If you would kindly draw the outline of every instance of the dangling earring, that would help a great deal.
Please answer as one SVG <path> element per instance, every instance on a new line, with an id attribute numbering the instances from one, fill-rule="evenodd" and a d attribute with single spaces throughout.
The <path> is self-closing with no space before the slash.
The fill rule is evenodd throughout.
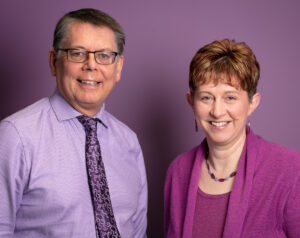
<path id="1" fill-rule="evenodd" d="M 195 131 L 198 132 L 198 127 L 196 119 L 195 120 Z"/>
<path id="2" fill-rule="evenodd" d="M 250 119 L 248 119 L 247 126 L 250 127 Z"/>

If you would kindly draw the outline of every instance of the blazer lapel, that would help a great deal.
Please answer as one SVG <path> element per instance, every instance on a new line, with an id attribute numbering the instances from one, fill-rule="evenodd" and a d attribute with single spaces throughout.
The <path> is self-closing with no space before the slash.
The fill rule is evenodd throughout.
<path id="1" fill-rule="evenodd" d="M 199 147 L 195 154 L 196 157 L 194 161 L 194 164 L 190 178 L 188 193 L 187 207 L 186 210 L 182 237 L 185 238 L 191 238 L 192 236 L 192 232 L 193 228 L 195 207 L 196 203 L 198 186 L 200 173 L 202 162 L 204 158 L 204 154 L 206 142 L 206 140 L 204 140 Z"/>
<path id="2" fill-rule="evenodd" d="M 250 129 L 247 126 L 247 135 L 245 144 L 241 159 L 239 163 L 238 170 L 230 197 L 226 220 L 224 229 L 223 238 L 240 238 L 243 230 L 243 226 L 248 208 L 252 188 L 255 169 L 256 165 L 259 155 L 260 142 Z"/>

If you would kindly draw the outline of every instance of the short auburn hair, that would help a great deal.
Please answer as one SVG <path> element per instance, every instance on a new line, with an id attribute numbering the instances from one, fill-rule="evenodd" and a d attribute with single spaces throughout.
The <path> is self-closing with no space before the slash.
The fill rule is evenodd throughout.
<path id="1" fill-rule="evenodd" d="M 216 85 L 221 82 L 223 83 L 227 83 L 237 88 L 241 88 L 247 92 L 250 101 L 256 92 L 260 74 L 260 67 L 255 55 L 248 45 L 243 42 L 237 43 L 233 40 L 225 39 L 220 41 L 215 41 L 200 48 L 193 58 L 190 64 L 189 79 L 189 86 L 192 98 L 198 86 L 211 82 L 212 82 Z"/>

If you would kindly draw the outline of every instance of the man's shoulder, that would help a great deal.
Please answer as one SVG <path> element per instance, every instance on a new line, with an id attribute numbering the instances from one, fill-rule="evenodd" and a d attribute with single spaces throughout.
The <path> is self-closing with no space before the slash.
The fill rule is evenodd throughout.
<path id="1" fill-rule="evenodd" d="M 113 115 L 107 111 L 105 110 L 104 112 L 105 122 L 109 128 L 116 132 L 121 133 L 128 136 L 132 136 L 136 137 L 136 133 L 124 123 L 118 119 Z"/>
<path id="2" fill-rule="evenodd" d="M 140 151 L 140 146 L 138 138 L 135 132 L 132 130 L 126 125 L 114 116 L 108 112 L 104 110 L 103 117 L 103 123 L 107 126 L 107 130 L 106 138 L 114 145 L 116 145 L 126 151 L 131 150 L 138 152 Z"/>
<path id="3" fill-rule="evenodd" d="M 42 114 L 46 111 L 48 111 L 51 106 L 50 107 L 49 98 L 45 97 L 26 107 L 18 111 L 7 117 L 2 120 L 3 124 L 5 122 L 11 123 L 15 125 L 20 125 L 28 123 L 32 124 L 39 120 L 41 115 Z"/>

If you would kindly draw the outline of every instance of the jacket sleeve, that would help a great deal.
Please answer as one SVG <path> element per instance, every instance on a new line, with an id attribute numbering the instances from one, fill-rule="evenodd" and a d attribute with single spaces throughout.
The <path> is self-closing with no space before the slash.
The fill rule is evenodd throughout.
<path id="1" fill-rule="evenodd" d="M 170 208 L 171 190 L 171 174 L 170 167 L 167 172 L 166 179 L 165 178 L 164 195 L 164 237 L 168 237 L 168 231 L 170 227 Z"/>
<path id="2" fill-rule="evenodd" d="M 289 196 L 285 209 L 284 216 L 284 221 L 286 233 L 288 238 L 299 238 L 300 236 L 300 176 L 298 176 L 298 177 Z"/>
<path id="3" fill-rule="evenodd" d="M 178 173 L 178 161 L 173 161 L 168 170 L 165 181 L 164 194 L 164 238 L 182 238 L 182 230 L 186 205 L 186 196 L 185 196 L 188 192 L 186 188 L 185 182 L 186 180 L 182 174 Z"/>

